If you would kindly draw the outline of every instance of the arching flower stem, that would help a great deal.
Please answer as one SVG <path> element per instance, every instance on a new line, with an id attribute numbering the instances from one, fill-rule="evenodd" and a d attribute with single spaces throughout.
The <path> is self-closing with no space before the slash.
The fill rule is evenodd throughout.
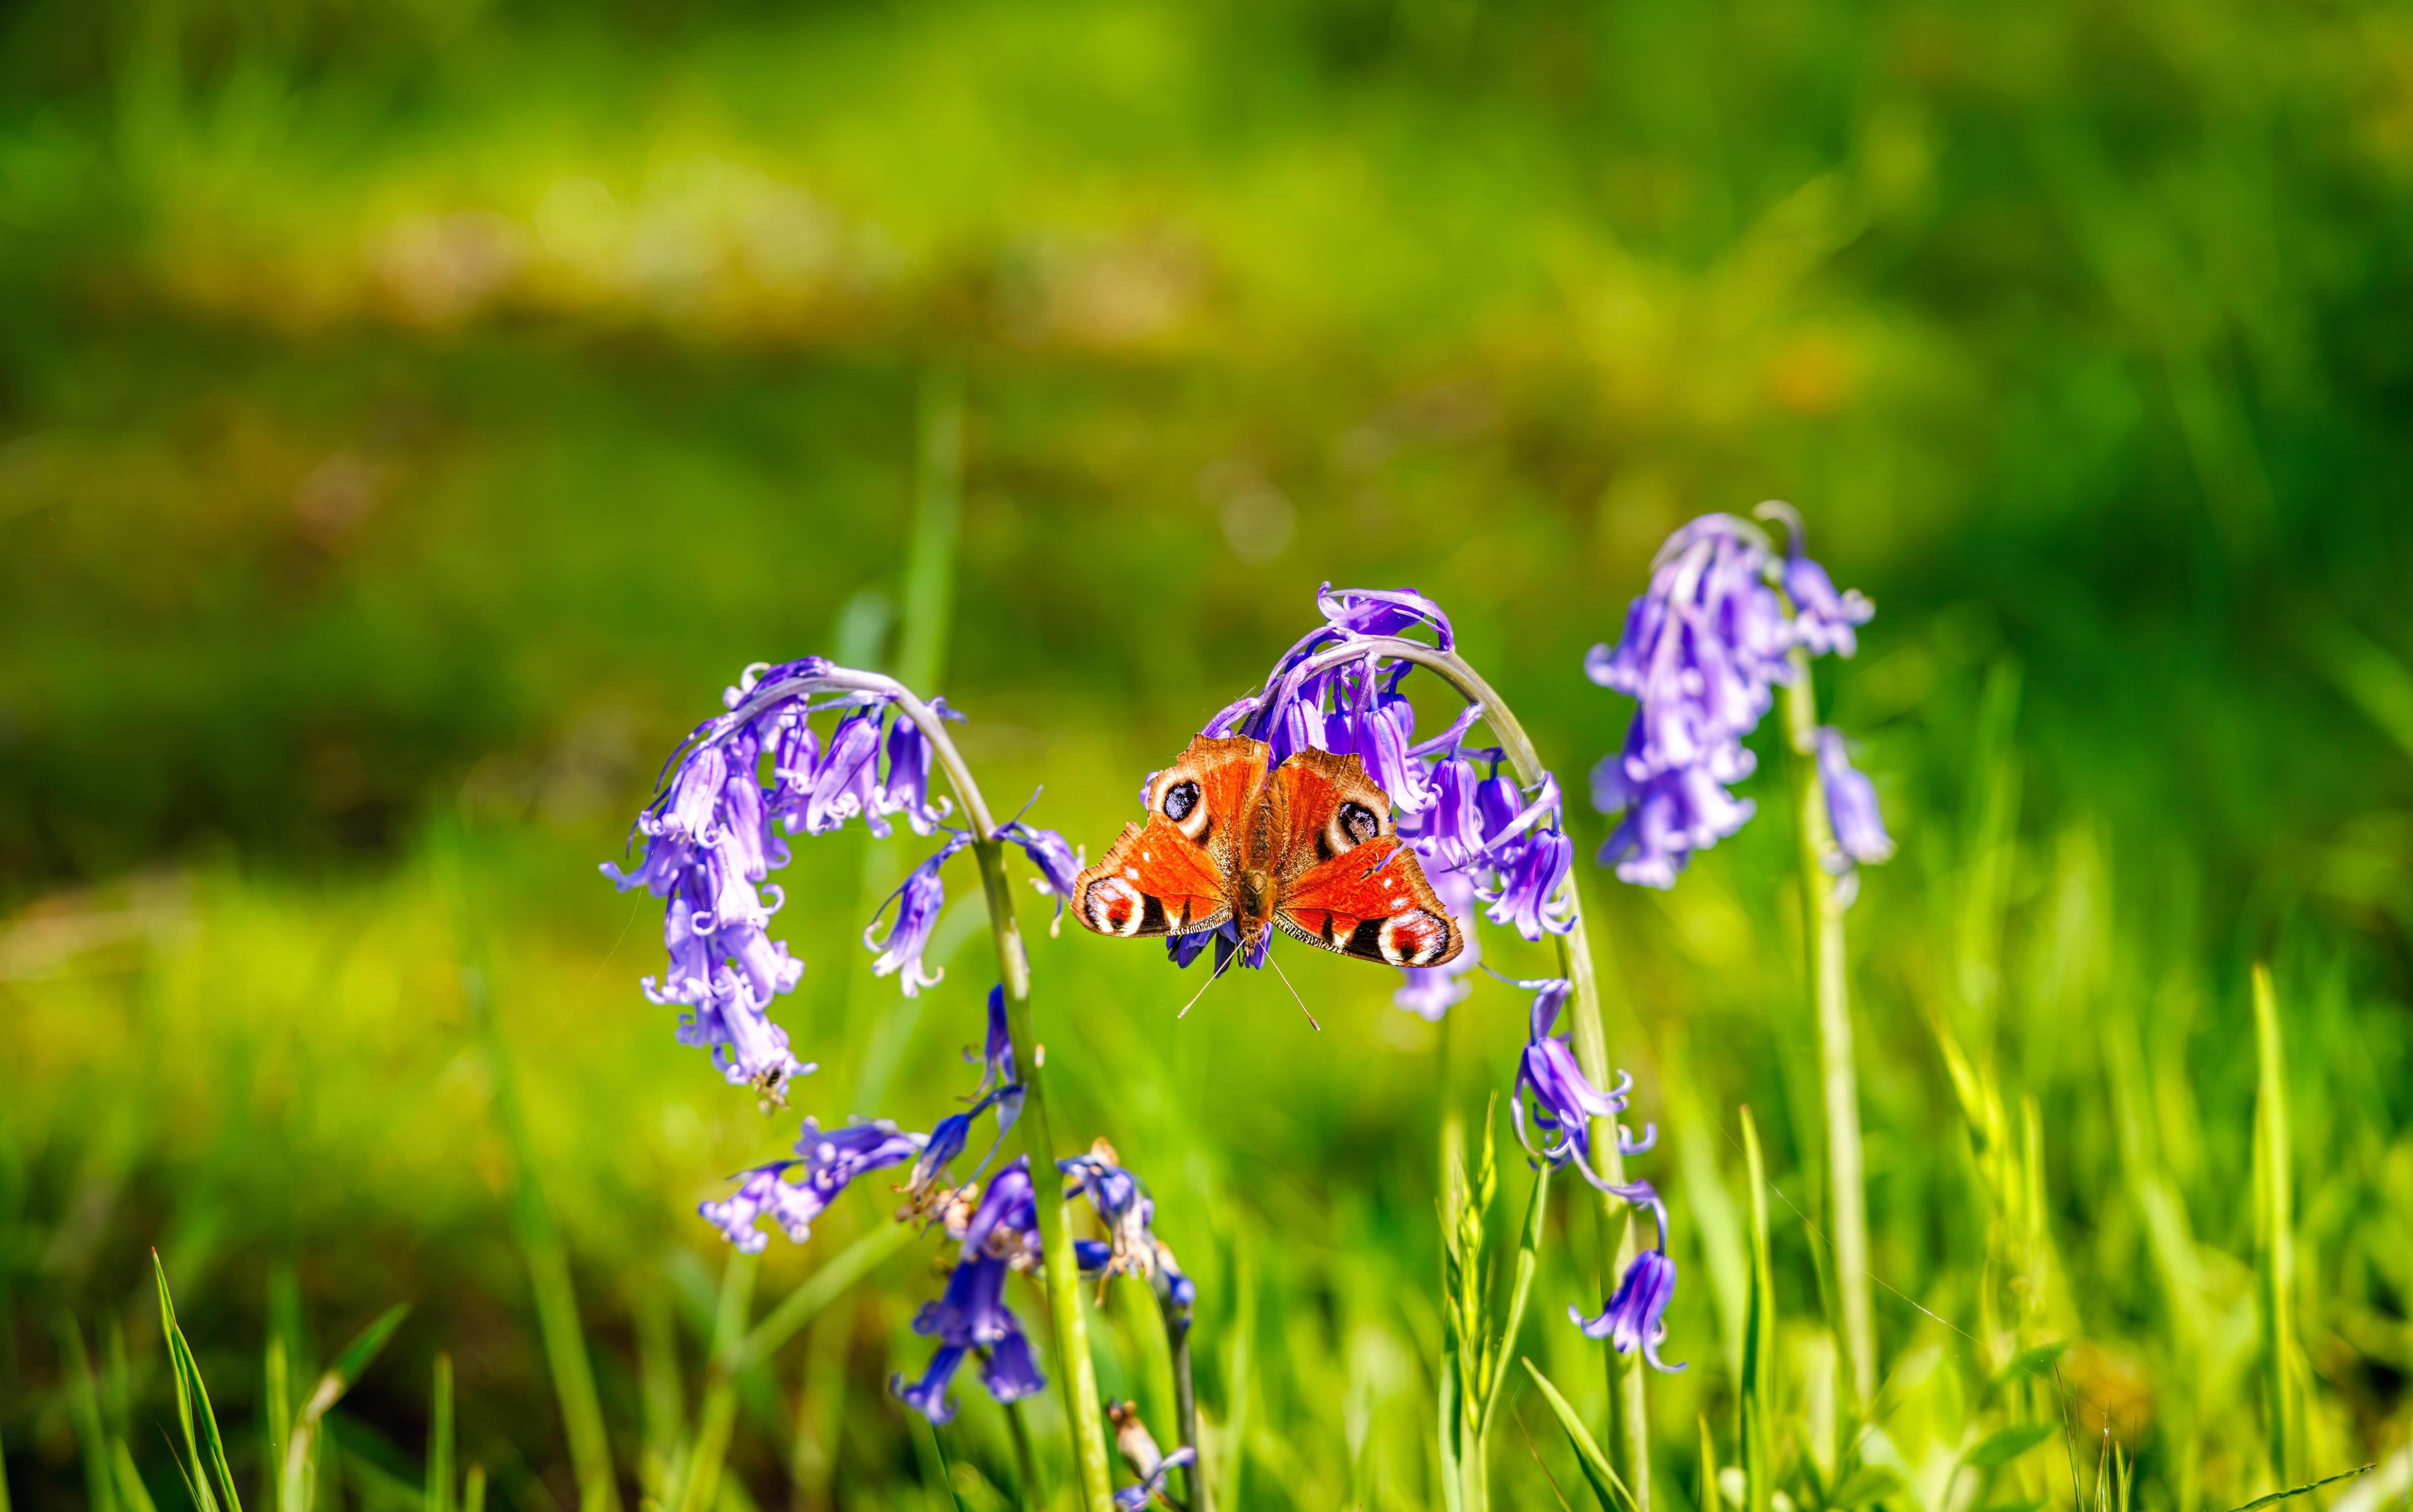
<path id="1" fill-rule="evenodd" d="M 1816 703 L 1808 654 L 1799 646 L 1791 652 L 1796 675 L 1783 695 L 1788 764 L 1797 819 L 1808 968 L 1815 1013 L 1832 1201 L 1831 1221 L 1843 1348 L 1853 1401 L 1866 1412 L 1877 1387 L 1877 1368 L 1869 1274 L 1869 1238 L 1853 1031 L 1846 978 L 1844 922 L 1850 876 L 1837 877 L 1828 861 L 1837 852 L 1818 760 Z"/>
<path id="2" fill-rule="evenodd" d="M 839 669 L 822 675 L 822 685 L 884 695 L 922 731 L 956 799 L 972 836 L 972 849 L 983 881 L 1015 1064 L 1025 1087 L 1024 1128 L 1044 1256 L 1050 1318 L 1068 1415 L 1073 1422 L 1083 1504 L 1091 1512 L 1113 1512 L 1113 1486 L 1108 1443 L 1088 1338 L 1080 1276 L 1064 1205 L 1063 1178 L 1058 1169 L 1041 1058 L 1037 1052 L 1029 1001 L 1030 973 L 1005 868 L 1005 843 L 979 788 L 937 711 L 896 680 L 878 674 Z M 765 679 L 738 709 L 744 714 L 791 692 Z"/>
<path id="3" fill-rule="evenodd" d="M 1375 657 L 1398 658 L 1432 671 L 1470 704 L 1480 707 L 1519 783 L 1533 789 L 1550 776 L 1529 734 L 1485 677 L 1455 652 L 1396 637 L 1360 638 L 1307 659 L 1287 675 L 1301 683 L 1347 663 Z M 1573 986 L 1566 1010 L 1579 1066 L 1595 1086 L 1609 1086 L 1612 1076 L 1600 1005 L 1599 985 L 1579 898 L 1567 929 L 1554 935 L 1562 972 Z M 1636 1512 L 1650 1512 L 1648 1405 L 1641 1361 L 1607 1351 L 1611 1379 L 1611 1455 L 1633 1494 Z M 1641 1246 L 1632 1223 L 1633 1210 L 1623 1199 L 1600 1192 L 1602 1272 L 1610 1278 L 1621 1275 Z M 1601 1119 L 1591 1141 L 1600 1175 L 1610 1184 L 1625 1184 L 1621 1140 L 1612 1119 Z M 1577 885 L 1572 872 L 1565 884 L 1572 892 Z"/>

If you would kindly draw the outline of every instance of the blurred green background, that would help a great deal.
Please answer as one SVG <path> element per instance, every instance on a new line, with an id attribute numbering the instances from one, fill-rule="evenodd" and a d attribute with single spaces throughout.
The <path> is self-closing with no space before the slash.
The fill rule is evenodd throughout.
<path id="1" fill-rule="evenodd" d="M 0 7 L 0 1442 L 13 1506 L 81 1505 L 74 1348 L 162 1506 L 183 1505 L 145 1247 L 157 1246 L 247 1487 L 264 1340 L 315 1365 L 388 1302 L 416 1304 L 338 1415 L 335 1495 L 363 1507 L 416 1505 L 433 1356 L 458 1367 L 461 1456 L 494 1475 L 496 1505 L 551 1512 L 577 1496 L 510 1211 L 511 1154 L 462 969 L 483 962 L 631 1492 L 693 1404 L 718 1241 L 691 1215 L 725 1172 L 779 1152 L 797 1112 L 925 1126 L 966 1087 L 989 975 L 969 869 L 940 931 L 946 983 L 913 1004 L 868 975 L 868 909 L 922 852 L 910 842 L 800 843 L 783 933 L 811 965 L 778 1006 L 821 1072 L 769 1122 L 671 1038 L 634 980 L 659 965 L 659 919 L 600 881 L 674 740 L 748 661 L 897 655 L 925 415 L 962 393 L 959 526 L 937 682 L 992 799 L 1097 850 L 1132 811 L 1132 793 L 1311 622 L 1314 586 L 1412 584 L 1439 598 L 1571 790 L 1620 738 L 1625 702 L 1584 681 L 1585 648 L 1614 635 L 1660 537 L 1689 514 L 1791 498 L 1878 615 L 1851 664 L 1821 664 L 1902 849 L 1850 915 L 1885 1365 L 1886 1505 L 1977 1512 L 2058 1500 L 2053 1446 L 1987 1476 L 1950 1472 L 1978 1436 L 2060 1402 L 2082 1465 L 2108 1433 L 2141 1457 L 2140 1503 L 2213 1512 L 2275 1487 L 2262 1382 L 2275 1347 L 2308 1396 L 2305 1469 L 2344 1470 L 2405 1444 L 2413 1368 L 2413 15 L 2400 6 L 2052 0 L 2020 6 L 1535 0 L 14 3 Z M 1067 1144 L 1110 1134 L 1201 1286 L 1201 1390 L 1240 1505 L 1433 1505 L 1432 1368 L 1439 1347 L 1435 1131 L 1444 1106 L 1477 1117 L 1523 1041 L 1524 1001 L 1488 981 L 1441 1031 L 1397 1012 L 1387 973 L 1290 953 L 1325 1019 L 1310 1032 L 1277 983 L 1231 982 L 1187 1019 L 1155 952 L 1066 930 L 1026 898 L 1048 1063 Z M 1801 971 L 1789 818 L 1771 749 L 1760 817 L 1667 894 L 1640 894 L 1586 864 L 1618 1059 L 1661 1134 L 1683 1282 L 1655 1384 L 1659 1496 L 1701 1498 L 1697 1416 L 1725 1453 L 1743 1287 L 1738 1105 L 1770 1142 L 1787 1453 L 1813 1460 L 1829 1416 L 1813 1040 Z M 918 1249 L 745 1381 L 725 1508 L 945 1506 L 884 1381 L 927 1346 L 906 1327 L 937 1282 Z M 2293 1091 L 2301 1336 L 2258 1343 L 2251 963 L 2272 962 Z M 1601 1351 L 1560 1321 L 1596 1307 L 1588 1222 L 1546 1267 L 1523 1344 L 1599 1423 Z M 1541 1506 L 1573 1462 L 1533 1397 L 1495 1445 L 1503 1505 Z M 967 1506 L 1011 1480 L 998 1410 L 971 1387 L 952 1434 Z M 760 1282 L 776 1297 L 884 1214 L 883 1193 L 835 1210 L 809 1247 L 773 1246 Z M 1169 1435 L 1149 1336 L 1115 1311 L 1100 1366 Z M 1944 1035 L 2036 1140 L 1987 1146 L 1945 1073 Z M 2074 1340 L 2060 1397 L 1989 1384 L 2013 1344 Z"/>

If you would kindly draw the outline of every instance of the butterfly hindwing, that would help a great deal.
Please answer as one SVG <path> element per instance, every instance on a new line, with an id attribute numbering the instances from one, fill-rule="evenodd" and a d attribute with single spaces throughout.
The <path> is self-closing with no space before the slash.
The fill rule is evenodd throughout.
<path id="1" fill-rule="evenodd" d="M 1345 956 L 1403 967 L 1432 967 L 1455 958 L 1463 946 L 1463 932 L 1432 889 L 1415 855 L 1393 832 L 1389 798 L 1369 778 L 1357 758 L 1308 749 L 1295 754 L 1273 774 L 1268 792 L 1268 837 L 1274 848 L 1269 860 L 1276 889 L 1274 920 L 1284 931 L 1304 941 Z"/>
<path id="2" fill-rule="evenodd" d="M 1260 741 L 1197 737 L 1177 761 L 1149 780 L 1146 796 L 1149 814 L 1145 825 L 1128 825 L 1102 862 L 1083 871 L 1074 882 L 1074 913 L 1084 925 L 1096 932 L 1121 937 L 1190 933 L 1215 927 L 1230 917 L 1233 882 L 1246 824 L 1261 802 L 1268 751 Z"/>

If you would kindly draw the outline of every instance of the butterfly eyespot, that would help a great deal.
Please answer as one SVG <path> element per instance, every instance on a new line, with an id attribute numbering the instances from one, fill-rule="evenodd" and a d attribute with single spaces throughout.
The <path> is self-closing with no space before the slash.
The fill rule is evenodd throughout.
<path id="1" fill-rule="evenodd" d="M 1337 816 L 1338 826 L 1353 843 L 1363 844 L 1379 837 L 1383 830 L 1382 819 L 1369 808 L 1353 801 L 1342 804 Z"/>
<path id="2" fill-rule="evenodd" d="M 1162 801 L 1162 810 L 1167 818 L 1177 823 L 1189 817 L 1199 798 L 1199 785 L 1194 781 L 1187 780 L 1175 785 L 1166 793 Z"/>
<path id="3" fill-rule="evenodd" d="M 1447 921 L 1423 909 L 1412 909 L 1383 920 L 1376 932 L 1376 941 L 1383 958 L 1393 965 L 1413 968 L 1428 967 L 1437 960 L 1449 944 L 1450 927 Z"/>

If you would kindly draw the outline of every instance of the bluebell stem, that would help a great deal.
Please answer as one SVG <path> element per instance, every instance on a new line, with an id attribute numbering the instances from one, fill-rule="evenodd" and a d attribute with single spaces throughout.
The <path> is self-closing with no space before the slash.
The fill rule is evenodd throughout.
<path id="1" fill-rule="evenodd" d="M 644 851 L 633 869 L 601 868 L 623 891 L 642 886 L 663 900 L 668 970 L 640 984 L 650 1001 L 687 1008 L 676 1033 L 680 1043 L 709 1048 L 728 1081 L 757 1088 L 767 1104 L 783 1101 L 787 1082 L 814 1069 L 791 1052 L 787 1034 L 768 1017 L 773 998 L 794 989 L 805 966 L 767 931 L 783 896 L 767 877 L 792 859 L 784 836 L 829 834 L 858 819 L 877 837 L 891 834 L 890 816 L 901 816 L 918 835 L 936 835 L 953 805 L 928 793 L 932 753 L 927 730 L 904 713 L 904 689 L 887 678 L 809 658 L 783 664 L 750 666 L 723 698 L 725 713 L 694 728 L 667 764 L 657 795 L 633 826 Z M 970 842 L 953 830 L 938 853 L 914 868 L 895 897 L 896 915 L 884 939 L 866 929 L 879 974 L 896 974 L 909 997 L 936 980 L 920 957 L 945 896 L 938 869 Z M 1059 836 L 1016 823 L 1010 836 L 1052 880 L 1073 853 Z M 825 743 L 809 721 L 823 711 L 840 714 Z M 936 699 L 922 711 L 931 720 L 961 718 Z M 760 782 L 766 756 L 772 780 Z"/>
<path id="2" fill-rule="evenodd" d="M 1841 1330 L 1852 1398 L 1864 1408 L 1876 1390 L 1877 1366 L 1867 1264 L 1865 1199 L 1842 920 L 1858 889 L 1857 864 L 1885 860 L 1892 849 L 1868 779 L 1851 766 L 1841 734 L 1817 725 L 1811 660 L 1823 655 L 1851 656 L 1874 607 L 1858 591 L 1838 592 L 1825 568 L 1808 556 L 1801 520 L 1789 506 L 1770 501 L 1755 512 L 1787 532 L 1782 557 L 1756 526 L 1719 513 L 1682 526 L 1657 554 L 1647 591 L 1633 603 L 1619 645 L 1594 648 L 1586 665 L 1594 681 L 1635 697 L 1639 704 L 1622 749 L 1593 772 L 1594 804 L 1622 817 L 1600 854 L 1626 882 L 1670 888 L 1693 853 L 1733 833 L 1751 818 L 1754 807 L 1725 791 L 1754 769 L 1741 741 L 1770 709 L 1775 686 L 1785 688 L 1784 738 L 1791 756 L 1812 991 L 1817 1016 Z M 1622 1341 L 1647 1337 L 1674 1279 L 1672 1264 L 1628 1275 L 1600 1325 Z"/>
<path id="3" fill-rule="evenodd" d="M 1590 1119 L 1606 1117 L 1596 1079 L 1606 1075 L 1606 1048 L 1588 945 L 1571 876 L 1572 844 L 1565 833 L 1559 786 L 1517 719 L 1479 674 L 1454 652 L 1454 630 L 1437 604 L 1414 592 L 1333 591 L 1327 584 L 1318 600 L 1325 620 L 1278 660 L 1262 689 L 1220 710 L 1201 733 L 1263 739 L 1276 763 L 1306 745 L 1355 754 L 1370 772 L 1383 770 L 1401 834 L 1461 920 L 1478 905 L 1485 919 L 1537 942 L 1554 939 L 1573 1009 L 1575 1045 L 1535 1050 L 1540 1070 L 1550 1074 L 1557 1146 L 1566 1147 L 1571 1119 L 1585 1131 L 1585 1173 L 1603 1193 L 1612 1252 L 1630 1244 L 1630 1208 L 1648 1189 L 1623 1180 L 1620 1161 L 1641 1148 L 1618 1132 L 1609 1149 L 1591 1149 Z M 1641 1512 L 1650 1509 L 1647 1407 L 1640 1371 L 1613 1374 L 1612 1455 Z M 1443 731 L 1419 741 L 1400 684 L 1411 667 L 1430 671 L 1462 699 L 1465 709 Z M 1422 1015 L 1439 1015 L 1466 993 L 1463 974 L 1408 975 L 1395 1001 Z M 1174 960 L 1186 964 L 1213 938 L 1219 964 L 1244 943 L 1225 932 L 1168 941 Z M 1473 1434 L 1469 1485 L 1482 1485 L 1480 1455 L 1488 1408 Z M 1481 721 L 1501 743 L 1498 749 L 1469 749 L 1466 736 Z M 1590 1095 L 1575 1098 L 1576 1082 L 1558 1072 L 1562 1058 Z M 1497 1379 L 1482 1400 L 1496 1402 Z M 1446 1457 L 1469 1445 L 1443 1444 Z"/>

